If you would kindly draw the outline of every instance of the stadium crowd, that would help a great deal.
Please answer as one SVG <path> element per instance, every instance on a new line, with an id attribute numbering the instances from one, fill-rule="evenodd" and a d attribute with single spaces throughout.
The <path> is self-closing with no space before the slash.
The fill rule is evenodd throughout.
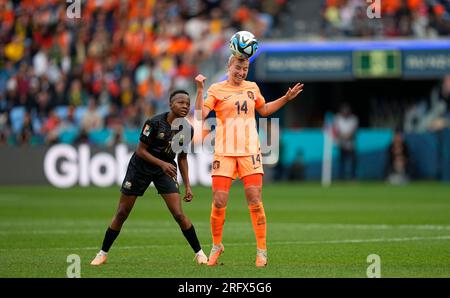
<path id="1" fill-rule="evenodd" d="M 358 37 L 367 37 L 390 38 L 403 37 L 426 38 L 434 38 L 440 36 L 448 36 L 450 33 L 450 1 L 446 0 L 381 0 L 368 2 L 364 0 L 326 0 L 322 11 L 323 35 L 327 38 Z M 369 18 L 367 14 L 368 9 L 375 14 L 373 7 L 380 3 L 379 18 Z"/>
<path id="2" fill-rule="evenodd" d="M 169 91 L 175 89 L 191 90 L 193 77 L 203 66 L 208 65 L 219 55 L 223 55 L 223 49 L 229 38 L 237 30 L 249 30 L 259 38 L 268 37 L 276 16 L 283 8 L 285 0 L 253 1 L 190 0 L 182 1 L 130 0 L 93 0 L 81 1 L 81 18 L 69 18 L 67 12 L 70 2 L 55 0 L 0 0 L 0 144 L 49 144 L 61 141 L 91 141 L 91 132 L 107 129 L 114 132 L 111 142 L 119 141 L 124 130 L 140 128 L 145 119 L 167 108 Z"/>
<path id="3" fill-rule="evenodd" d="M 70 2 L 53 0 L 0 0 L 0 144 L 50 144 L 56 142 L 84 142 L 113 144 L 127 139 L 127 132 L 138 130 L 146 118 L 167 109 L 169 90 L 185 89 L 193 93 L 192 77 L 200 71 L 210 77 L 223 68 L 223 58 L 229 53 L 224 46 L 235 31 L 246 30 L 253 32 L 258 38 L 270 38 L 280 16 L 288 9 L 286 0 L 257 1 L 253 0 L 177 0 L 167 1 L 145 0 L 81 0 L 81 18 L 69 18 L 67 12 Z M 324 0 L 323 18 L 324 28 L 323 34 L 327 38 L 360 37 L 401 37 L 430 38 L 450 34 L 450 0 L 380 0 L 382 18 L 378 20 L 369 19 L 366 14 L 369 3 L 361 0 Z M 431 125 L 411 126 L 409 119 L 418 118 L 423 105 L 402 102 L 398 104 L 375 100 L 369 125 L 380 127 L 399 127 L 399 121 L 405 121 L 404 130 L 412 131 L 428 130 Z M 438 108 L 429 110 L 440 117 L 449 109 L 449 105 L 442 106 L 442 100 L 434 100 L 429 104 Z"/>

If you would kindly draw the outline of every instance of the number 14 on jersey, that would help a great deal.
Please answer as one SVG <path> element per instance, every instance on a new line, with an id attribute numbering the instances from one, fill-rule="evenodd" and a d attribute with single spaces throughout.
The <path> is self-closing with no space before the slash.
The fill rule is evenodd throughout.
<path id="1" fill-rule="evenodd" d="M 240 114 L 241 111 L 245 113 L 246 115 L 248 111 L 247 102 L 245 99 L 243 103 L 241 106 L 239 101 L 236 101 L 235 104 L 237 107 L 237 114 Z"/>

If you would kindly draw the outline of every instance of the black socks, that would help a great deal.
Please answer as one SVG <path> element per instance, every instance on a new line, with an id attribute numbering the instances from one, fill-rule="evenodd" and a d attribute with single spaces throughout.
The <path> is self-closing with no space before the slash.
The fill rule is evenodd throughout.
<path id="1" fill-rule="evenodd" d="M 185 230 L 182 230 L 183 234 L 189 243 L 195 253 L 199 252 L 201 249 L 201 247 L 198 239 L 196 234 L 194 226 L 192 225 L 189 229 Z"/>
<path id="2" fill-rule="evenodd" d="M 113 243 L 121 231 L 112 230 L 109 226 L 105 234 L 104 240 L 102 245 L 102 249 L 104 252 L 108 252 Z"/>

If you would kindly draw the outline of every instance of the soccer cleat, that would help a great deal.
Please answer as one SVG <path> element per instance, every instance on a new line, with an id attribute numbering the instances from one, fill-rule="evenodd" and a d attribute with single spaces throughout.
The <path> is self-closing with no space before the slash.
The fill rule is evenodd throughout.
<path id="1" fill-rule="evenodd" d="M 218 244 L 220 245 L 213 245 L 213 246 L 210 253 L 209 258 L 207 265 L 210 266 L 214 266 L 218 264 L 218 260 L 220 256 L 224 251 L 224 247 L 223 244 Z"/>
<path id="2" fill-rule="evenodd" d="M 96 257 L 92 260 L 90 264 L 96 266 L 101 265 L 105 263 L 106 263 L 107 259 L 107 254 L 103 253 L 105 252 L 99 251 L 101 252 L 97 253 Z"/>
<path id="3" fill-rule="evenodd" d="M 204 250 L 200 250 L 200 251 L 196 253 L 194 259 L 197 263 L 198 264 L 206 264 L 208 263 L 208 259 L 204 252 L 202 251 Z"/>
<path id="4" fill-rule="evenodd" d="M 256 263 L 255 261 L 256 267 L 265 267 L 267 264 L 267 250 L 264 250 L 257 248 L 256 259 Z"/>

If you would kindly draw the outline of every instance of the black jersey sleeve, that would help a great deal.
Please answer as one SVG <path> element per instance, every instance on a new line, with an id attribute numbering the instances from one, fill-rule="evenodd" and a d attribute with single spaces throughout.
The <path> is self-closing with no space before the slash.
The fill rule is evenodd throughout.
<path id="1" fill-rule="evenodd" d="M 150 145 L 156 129 L 154 122 L 150 120 L 147 120 L 142 128 L 139 140 L 145 144 L 148 145 Z"/>

